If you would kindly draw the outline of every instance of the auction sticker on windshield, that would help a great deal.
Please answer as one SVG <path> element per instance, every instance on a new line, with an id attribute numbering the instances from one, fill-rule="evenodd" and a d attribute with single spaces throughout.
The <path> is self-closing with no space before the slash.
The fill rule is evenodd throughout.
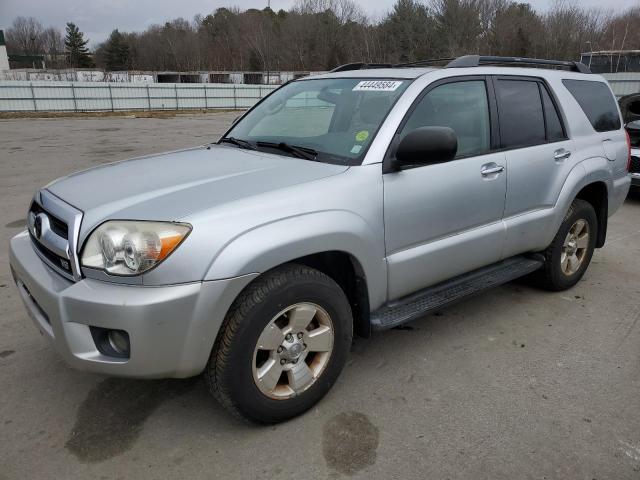
<path id="1" fill-rule="evenodd" d="M 353 89 L 353 91 L 395 91 L 402 85 L 403 81 L 383 81 L 377 80 L 375 81 L 362 81 L 357 84 Z"/>

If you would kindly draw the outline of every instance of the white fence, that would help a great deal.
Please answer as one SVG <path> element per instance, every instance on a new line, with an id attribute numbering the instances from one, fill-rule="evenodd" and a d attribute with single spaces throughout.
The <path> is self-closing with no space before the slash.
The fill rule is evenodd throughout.
<path id="1" fill-rule="evenodd" d="M 238 109 L 245 109 L 250 107 L 278 86 L 269 85 L 190 83 L 134 83 L 88 82 L 8 81 L 0 81 L 0 112 L 90 112 L 113 111 L 152 110 Z M 617 97 L 640 92 L 640 73 L 604 74 L 610 84 Z M 308 98 L 303 101 L 307 104 Z"/>
<path id="2" fill-rule="evenodd" d="M 0 112 L 89 112 L 112 111 L 149 110 L 237 109 L 245 109 L 250 107 L 277 87 L 264 85 L 202 84 L 115 83 L 105 82 L 86 83 L 76 82 L 39 82 L 5 81 L 0 83 Z"/>

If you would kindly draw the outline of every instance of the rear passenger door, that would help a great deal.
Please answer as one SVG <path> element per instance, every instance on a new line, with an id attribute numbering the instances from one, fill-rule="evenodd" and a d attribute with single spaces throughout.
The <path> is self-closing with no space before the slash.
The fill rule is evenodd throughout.
<path id="1" fill-rule="evenodd" d="M 502 76 L 493 78 L 498 107 L 501 149 L 505 151 L 507 168 L 507 194 L 504 217 L 507 230 L 503 258 L 539 248 L 541 212 L 555 206 L 561 187 L 577 159 L 573 155 L 573 143 L 567 137 L 557 102 L 551 90 L 541 78 Z"/>

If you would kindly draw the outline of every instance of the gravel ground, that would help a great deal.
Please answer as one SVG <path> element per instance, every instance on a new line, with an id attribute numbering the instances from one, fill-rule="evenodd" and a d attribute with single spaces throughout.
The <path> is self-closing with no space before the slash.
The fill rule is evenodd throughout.
<path id="1" fill-rule="evenodd" d="M 7 252 L 9 239 L 22 228 L 28 203 L 35 190 L 60 175 L 109 161 L 213 141 L 237 114 L 225 113 L 165 118 L 85 118 L 0 120 L 0 393 L 0 479 L 171 478 L 287 479 L 291 478 L 566 479 L 640 479 L 640 225 L 640 196 L 630 198 L 610 223 L 607 246 L 597 252 L 584 280 L 571 291 L 551 294 L 515 282 L 423 318 L 406 327 L 356 341 L 348 365 L 330 394 L 315 408 L 300 418 L 270 428 L 247 425 L 230 418 L 209 396 L 202 380 L 132 381 L 77 372 L 65 366 L 29 320 L 10 277 Z"/>

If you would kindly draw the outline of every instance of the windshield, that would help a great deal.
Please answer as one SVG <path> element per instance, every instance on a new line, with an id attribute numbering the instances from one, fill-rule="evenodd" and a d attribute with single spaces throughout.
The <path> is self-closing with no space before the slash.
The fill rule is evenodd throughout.
<path id="1" fill-rule="evenodd" d="M 383 121 L 396 101 L 409 84 L 411 80 L 377 79 L 341 79 L 298 80 L 282 87 L 266 98 L 237 123 L 221 141 L 239 148 L 250 148 L 325 162 L 352 165 L 360 164 L 367 149 Z"/>

